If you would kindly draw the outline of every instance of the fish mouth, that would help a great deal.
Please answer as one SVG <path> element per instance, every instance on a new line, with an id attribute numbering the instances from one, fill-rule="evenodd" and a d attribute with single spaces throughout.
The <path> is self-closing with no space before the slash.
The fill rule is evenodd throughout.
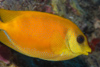
<path id="1" fill-rule="evenodd" d="M 88 50 L 82 53 L 84 55 L 89 55 L 89 54 L 91 51 L 91 49 Z"/>
<path id="2" fill-rule="evenodd" d="M 88 52 L 84 52 L 81 54 L 85 55 L 89 55 L 89 53 Z"/>
<path id="3" fill-rule="evenodd" d="M 77 53 L 73 52 L 70 47 L 68 47 L 72 53 L 77 54 L 88 55 L 89 55 L 89 54 L 91 51 L 91 49 L 89 49 L 85 51 Z"/>

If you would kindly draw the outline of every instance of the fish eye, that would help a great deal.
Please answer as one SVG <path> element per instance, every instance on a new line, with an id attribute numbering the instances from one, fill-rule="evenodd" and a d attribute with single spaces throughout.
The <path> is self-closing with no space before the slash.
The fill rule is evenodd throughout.
<path id="1" fill-rule="evenodd" d="M 77 38 L 77 42 L 81 44 L 82 43 L 84 42 L 84 37 L 81 35 L 80 34 Z"/>

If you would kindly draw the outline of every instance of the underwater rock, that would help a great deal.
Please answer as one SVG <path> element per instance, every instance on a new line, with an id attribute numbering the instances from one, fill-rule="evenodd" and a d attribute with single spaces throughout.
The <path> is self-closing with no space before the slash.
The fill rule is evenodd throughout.
<path id="1" fill-rule="evenodd" d="M 76 57 L 76 58 L 70 60 L 62 61 L 48 61 L 35 58 L 33 59 L 34 63 L 35 64 L 39 67 L 88 67 L 86 62 L 85 61 L 85 60 L 80 57 Z"/>
<path id="2" fill-rule="evenodd" d="M 32 58 L 19 53 L 15 51 L 13 51 L 13 62 L 16 66 L 21 67 L 36 67 L 36 65 L 34 63 Z"/>
<path id="3" fill-rule="evenodd" d="M 89 66 L 90 67 L 100 67 L 100 58 L 99 54 L 100 56 L 100 51 L 96 52 L 94 52 L 90 55 L 89 56 L 86 61 L 88 62 Z M 98 59 L 97 60 L 97 58 L 98 58 Z"/>
<path id="4" fill-rule="evenodd" d="M 100 20 L 99 19 L 95 19 L 94 25 L 95 29 L 100 28 Z"/>
<path id="5" fill-rule="evenodd" d="M 0 0 L 0 2 L 4 1 L 5 0 Z"/>
<path id="6" fill-rule="evenodd" d="M 9 64 L 10 62 L 11 56 L 11 52 L 9 48 L 3 45 L 2 46 L 0 42 L 0 61 L 2 61 L 6 64 Z"/>
<path id="7" fill-rule="evenodd" d="M 4 62 L 0 61 L 0 67 L 9 67 L 7 66 L 6 65 Z"/>
<path id="8" fill-rule="evenodd" d="M 2 1 L 1 5 L 0 3 L 1 8 L 12 10 L 30 10 L 41 11 L 45 12 L 46 9 L 45 6 L 50 4 L 48 2 L 49 0 L 48 1 L 44 0 L 45 1 L 40 0 L 42 1 L 38 0 L 40 1 L 36 0 L 27 0 L 29 1 L 25 0 L 5 0 L 3 1 Z"/>

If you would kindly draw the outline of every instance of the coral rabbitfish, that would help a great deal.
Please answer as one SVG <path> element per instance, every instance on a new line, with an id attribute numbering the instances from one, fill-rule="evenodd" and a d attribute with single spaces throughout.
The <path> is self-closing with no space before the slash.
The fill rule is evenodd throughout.
<path id="1" fill-rule="evenodd" d="M 32 57 L 34 57 L 46 60 L 55 61 L 59 61 L 71 59 L 75 57 L 83 54 L 84 55 L 88 55 L 88 52 L 91 52 L 91 50 L 89 46 L 88 45 L 87 40 L 85 36 L 79 28 L 71 21 L 65 18 L 63 18 L 59 16 L 43 12 L 33 11 L 15 11 L 0 9 L 0 16 L 1 20 L 0 23 L 0 41 L 9 47 L 25 55 Z"/>

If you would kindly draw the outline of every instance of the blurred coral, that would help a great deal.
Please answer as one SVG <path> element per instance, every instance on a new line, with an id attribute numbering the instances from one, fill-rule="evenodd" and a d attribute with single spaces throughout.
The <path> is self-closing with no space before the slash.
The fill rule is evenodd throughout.
<path id="1" fill-rule="evenodd" d="M 95 49 L 100 51 L 100 38 L 95 38 L 91 41 L 90 45 L 91 44 L 90 46 L 92 50 L 92 52 L 96 50 Z"/>
<path id="2" fill-rule="evenodd" d="M 66 8 L 66 3 L 65 5 L 66 1 L 67 0 L 51 0 L 51 4 L 53 8 L 54 14 L 56 14 L 63 17 L 67 17 Z"/>

